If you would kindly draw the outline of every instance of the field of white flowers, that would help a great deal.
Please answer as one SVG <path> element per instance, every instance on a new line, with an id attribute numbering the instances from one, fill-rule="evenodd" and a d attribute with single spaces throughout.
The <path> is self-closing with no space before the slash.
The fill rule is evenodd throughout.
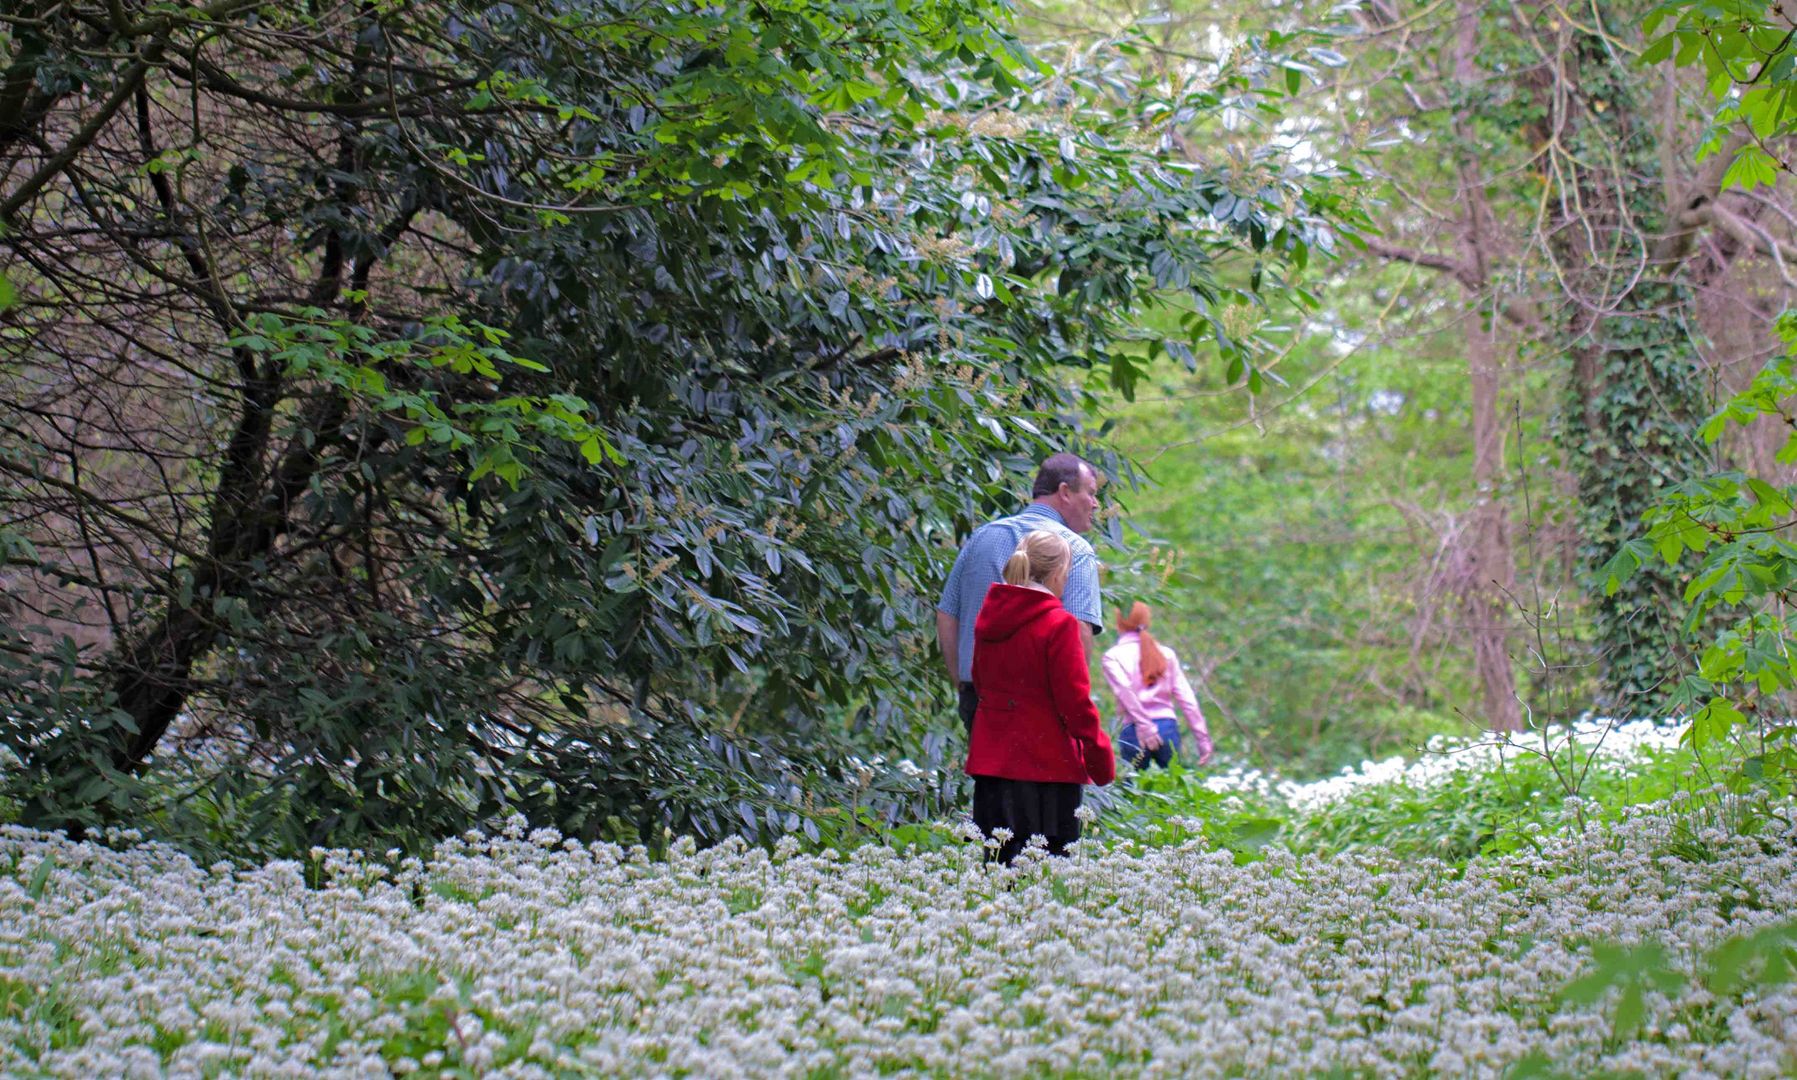
<path id="1" fill-rule="evenodd" d="M 1797 1070 L 1797 992 L 1767 983 L 1717 992 L 1703 957 L 1719 941 L 1788 917 L 1797 899 L 1797 831 L 1776 824 L 1749 838 L 1663 807 L 1627 814 L 1611 826 L 1532 840 L 1540 849 L 1453 865 L 1370 853 L 1297 859 L 1279 850 L 1247 864 L 1198 840 L 1163 846 L 1088 843 L 1067 861 L 1027 857 L 1010 871 L 983 864 L 975 844 L 906 853 L 879 845 L 811 854 L 730 844 L 703 852 L 678 842 L 668 858 L 516 828 L 444 843 L 428 862 L 319 851 L 309 863 L 200 867 L 175 850 L 119 836 L 108 846 L 0 829 L 0 1073 L 56 1076 L 255 1075 L 953 1076 L 1593 1075 L 1778 1076 Z M 1660 944 L 1668 969 L 1580 1004 L 1560 994 L 1607 942 Z M 1638 995 L 1641 1020 L 1618 1026 L 1617 995 Z"/>
<path id="2" fill-rule="evenodd" d="M 1473 738 L 1434 737 L 1418 754 L 1393 756 L 1342 769 L 1338 774 L 1309 782 L 1295 782 L 1252 769 L 1233 768 L 1205 779 L 1205 787 L 1220 792 L 1243 792 L 1274 797 L 1297 811 L 1322 809 L 1366 790 L 1399 785 L 1413 789 L 1432 787 L 1464 774 L 1502 768 L 1507 761 L 1528 761 L 1551 757 L 1576 767 L 1589 758 L 1606 762 L 1639 757 L 1645 752 L 1674 750 L 1681 742 L 1682 724 L 1646 718 L 1623 720 L 1587 717 L 1577 723 L 1509 736 Z"/>

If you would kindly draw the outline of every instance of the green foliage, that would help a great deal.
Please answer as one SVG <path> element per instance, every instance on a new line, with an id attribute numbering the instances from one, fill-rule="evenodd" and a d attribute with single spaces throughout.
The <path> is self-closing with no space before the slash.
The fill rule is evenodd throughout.
<path id="1" fill-rule="evenodd" d="M 1699 153 L 1700 160 L 1717 153 L 1732 153 L 1722 184 L 1747 190 L 1775 183 L 1779 173 L 1792 171 L 1787 155 L 1777 146 L 1797 126 L 1797 52 L 1793 51 L 1793 29 L 1779 5 L 1758 0 L 1668 0 L 1649 12 L 1644 27 L 1652 39 L 1641 53 L 1641 64 L 1699 69 L 1716 104 L 1708 136 Z"/>
<path id="2" fill-rule="evenodd" d="M 1537 844 L 1540 836 L 1614 819 L 1629 807 L 1660 802 L 1703 785 L 1707 768 L 1692 751 L 1646 752 L 1619 758 L 1589 756 L 1590 744 L 1549 745 L 1554 759 L 1526 749 L 1509 750 L 1497 766 L 1455 770 L 1420 786 L 1401 780 L 1360 786 L 1313 809 L 1289 805 L 1277 796 L 1208 789 L 1202 773 L 1178 768 L 1134 773 L 1105 798 L 1100 835 L 1121 835 L 1149 843 L 1176 843 L 1196 834 L 1248 861 L 1273 843 L 1299 854 L 1333 855 L 1360 850 L 1386 850 L 1401 858 L 1431 857 L 1462 866 L 1482 855 L 1513 852 Z"/>
<path id="3" fill-rule="evenodd" d="M 9 417 L 0 461 L 23 485 L 0 518 L 37 610 L 6 642 L 0 733 L 21 759 L 7 781 L 30 822 L 77 826 L 126 820 L 241 849 L 284 851 L 381 839 L 413 846 L 511 810 L 578 836 L 817 836 L 937 813 L 954 795 L 949 711 L 931 652 L 931 603 L 957 539 L 987 515 L 1014 507 L 1033 464 L 1050 449 L 1079 449 L 1124 480 L 1130 468 L 1081 425 L 1098 386 L 1131 395 L 1156 356 L 1209 359 L 1250 385 L 1278 342 L 1261 330 L 1285 305 L 1310 301 L 1289 275 L 1366 221 L 1342 189 L 1346 168 L 1295 165 L 1272 148 L 1198 167 L 1143 134 L 1229 108 L 1277 121 L 1286 37 L 1268 39 L 1214 79 L 1170 89 L 1130 65 L 1131 40 L 1085 50 L 1061 70 L 1029 57 L 990 3 L 494 6 L 445 0 L 397 9 L 346 5 L 337 17 L 181 9 L 133 24 L 52 17 L 30 31 L 38 93 L 109 133 L 68 150 L 105 199 L 62 200 L 57 170 L 28 176 L 0 209 L 15 220 L 1 241 L 33 255 L 17 309 L 36 334 L 7 339 L 7 365 L 29 390 L 66 367 L 90 372 L 87 337 L 58 313 L 108 305 L 184 331 L 168 389 L 146 407 L 190 417 L 193 426 L 126 438 L 100 462 L 28 412 Z M 187 285 L 168 291 L 134 248 L 69 249 L 66 208 L 122 218 Z M 109 531 L 33 539 L 30 524 L 63 499 Z M 143 63 L 125 72 L 88 67 L 94 48 L 141 49 Z M 283 33 L 283 64 L 262 65 L 249 41 Z M 78 390 L 96 401 L 123 392 L 102 374 Z M 79 647 L 72 627 L 99 627 L 105 651 Z M 1177 320 L 1148 330 L 1140 314 L 1176 304 Z M 217 72 L 175 62 L 204 44 Z M 330 152 L 290 154 L 292 128 Z M 166 123 L 162 101 L 207 103 Z M 922 781 L 887 763 L 916 758 Z M 110 512 L 115 490 L 142 510 Z"/>
<path id="4" fill-rule="evenodd" d="M 1687 633 L 1706 629 L 1696 672 L 1680 684 L 1677 703 L 1691 712 L 1690 742 L 1701 750 L 1738 741 L 1747 746 L 1736 782 L 1789 791 L 1797 760 L 1792 727 L 1785 718 L 1797 678 L 1785 605 L 1797 565 L 1797 551 L 1786 538 L 1797 490 L 1732 470 L 1692 479 L 1673 488 L 1641 518 L 1644 534 L 1621 546 L 1606 567 L 1606 588 L 1615 591 L 1648 565 L 1689 566 L 1683 599 L 1692 606 Z M 1748 388 L 1728 400 L 1701 429 L 1704 440 L 1714 443 L 1729 426 L 1793 422 L 1791 370 L 1797 350 L 1797 319 L 1788 314 L 1779 324 L 1788 352 L 1771 360 Z M 1778 458 L 1783 463 L 1797 458 L 1797 441 L 1787 441 Z"/>
<path id="5" fill-rule="evenodd" d="M 1691 434 L 1706 412 L 1703 388 L 1690 344 L 1691 328 L 1645 312 L 1683 302 L 1674 286 L 1639 286 L 1628 295 L 1629 312 L 1600 320 L 1593 332 L 1598 338 L 1588 370 L 1575 372 L 1565 409 L 1561 437 L 1579 483 L 1580 565 L 1595 600 L 1595 639 L 1603 657 L 1604 687 L 1597 707 L 1627 715 L 1664 715 L 1685 659 L 1680 637 L 1689 613 L 1679 583 L 1651 565 L 1622 582 L 1608 575 L 1607 561 L 1668 485 L 1708 472 L 1710 462 L 1702 444 Z"/>
<path id="6" fill-rule="evenodd" d="M 1608 588 L 1600 569 L 1665 487 L 1710 471 L 1713 463 L 1693 431 L 1711 409 L 1694 346 L 1700 332 L 1690 319 L 1691 290 L 1677 272 L 1614 287 L 1616 260 L 1653 259 L 1649 239 L 1673 228 L 1662 189 L 1665 163 L 1658 129 L 1647 119 L 1649 92 L 1639 74 L 1620 64 L 1601 11 L 1593 10 L 1596 26 L 1579 26 L 1571 36 L 1570 73 L 1582 97 L 1604 102 L 1604 118 L 1586 114 L 1569 135 L 1569 152 L 1579 157 L 1602 156 L 1629 179 L 1613 189 L 1589 173 L 1581 179 L 1582 216 L 1558 229 L 1557 258 L 1586 266 L 1571 288 L 1603 297 L 1602 310 L 1588 315 L 1579 304 L 1569 305 L 1565 332 L 1574 361 L 1559 436 L 1577 481 L 1580 579 L 1595 599 L 1594 635 L 1603 681 L 1595 707 L 1611 715 L 1665 715 L 1678 674 L 1689 666 L 1679 633 L 1688 613 L 1677 581 L 1651 567 L 1618 590 Z M 1616 239 L 1586 244 L 1585 231 Z M 1616 244 L 1617 250 L 1606 255 L 1598 245 Z"/>
<path id="7" fill-rule="evenodd" d="M 505 350 L 506 331 L 480 323 L 468 325 L 455 313 L 431 318 L 416 328 L 416 336 L 384 341 L 375 329 L 308 307 L 290 316 L 264 311 L 245 321 L 245 331 L 227 344 L 268 360 L 291 379 L 316 380 L 365 405 L 376 414 L 391 414 L 405 431 L 404 443 L 415 448 L 428 442 L 469 458 L 469 484 L 493 474 L 515 489 L 527 466 L 518 454 L 536 452 L 544 439 L 572 442 L 589 465 L 624 464 L 624 458 L 593 419 L 593 407 L 579 396 L 564 393 L 548 396 L 510 395 L 491 401 L 456 401 L 446 410 L 438 404 L 439 391 L 407 385 L 403 374 L 397 386 L 384 372 L 404 366 L 504 384 L 506 367 L 547 374 L 548 367 Z"/>
<path id="8" fill-rule="evenodd" d="M 1597 1003 L 1615 991 L 1612 1019 L 1614 1039 L 1628 1038 L 1639 1027 L 1644 1011 L 1645 993 L 1674 994 L 1686 985 L 1691 976 L 1674 965 L 1663 945 L 1652 940 L 1631 947 L 1600 941 L 1592 946 L 1593 961 L 1589 970 L 1563 987 L 1560 996 L 1562 1003 L 1585 1006 Z M 1721 1010 L 1762 990 L 1788 983 L 1797 977 L 1797 923 L 1782 921 L 1724 939 L 1707 949 L 1698 961 L 1696 973 Z"/>
<path id="9" fill-rule="evenodd" d="M 1734 997 L 1750 989 L 1787 983 L 1797 976 L 1797 923 L 1786 922 L 1772 925 L 1724 940 L 1709 951 L 1704 966 L 1705 983 L 1710 992 L 1720 997 Z"/>
<path id="10" fill-rule="evenodd" d="M 1579 1005 L 1593 1005 L 1611 988 L 1620 988 L 1613 1015 L 1613 1037 L 1620 1039 L 1632 1034 L 1639 1024 L 1644 1012 L 1643 995 L 1647 992 L 1674 993 L 1685 984 L 1685 976 L 1667 966 L 1666 952 L 1661 943 L 1650 941 L 1631 947 L 1621 947 L 1601 942 L 1593 947 L 1594 970 L 1566 985 L 1560 997 L 1564 1002 Z"/>
<path id="11" fill-rule="evenodd" d="M 1458 601 L 1430 580 L 1425 562 L 1462 523 L 1472 482 L 1464 362 L 1443 336 L 1410 338 L 1386 321 L 1391 310 L 1434 311 L 1434 286 L 1397 267 L 1358 271 L 1351 286 L 1336 288 L 1309 333 L 1294 335 L 1276 370 L 1287 384 L 1253 401 L 1230 392 L 1219 371 L 1166 372 L 1146 385 L 1135 403 L 1112 405 L 1115 444 L 1141 463 L 1144 489 L 1130 498 L 1131 526 L 1144 537 L 1145 565 L 1128 579 L 1120 571 L 1105 581 L 1112 595 L 1138 594 L 1156 607 L 1155 634 L 1176 649 L 1192 674 L 1220 747 L 1290 775 L 1328 774 L 1345 765 L 1410 750 L 1437 734 L 1463 735 L 1479 693 L 1461 620 L 1444 609 Z M 1526 448 L 1533 460 L 1551 445 L 1545 429 L 1559 390 L 1545 370 L 1516 378 Z"/>

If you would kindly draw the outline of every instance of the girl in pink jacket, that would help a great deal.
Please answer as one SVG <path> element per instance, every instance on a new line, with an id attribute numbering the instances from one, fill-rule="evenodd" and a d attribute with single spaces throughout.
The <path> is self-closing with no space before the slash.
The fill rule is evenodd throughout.
<path id="1" fill-rule="evenodd" d="M 1191 728 L 1201 765 L 1210 762 L 1215 750 L 1197 699 L 1175 653 L 1157 642 L 1149 632 L 1151 610 L 1138 601 L 1118 620 L 1119 641 L 1103 656 L 1102 667 L 1117 701 L 1121 724 L 1115 746 L 1125 759 L 1140 767 L 1150 760 L 1165 768 L 1179 748 L 1180 731 L 1173 712 L 1176 704 Z"/>

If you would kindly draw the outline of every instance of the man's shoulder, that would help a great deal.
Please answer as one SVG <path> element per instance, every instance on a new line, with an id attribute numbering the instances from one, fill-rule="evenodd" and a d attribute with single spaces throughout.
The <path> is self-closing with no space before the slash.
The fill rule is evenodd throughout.
<path id="1" fill-rule="evenodd" d="M 1020 539 L 1029 532 L 1039 528 L 1055 528 L 1055 524 L 1032 515 L 1017 513 L 994 519 L 976 528 L 969 536 L 968 546 L 999 546 L 1007 556 Z"/>
<path id="2" fill-rule="evenodd" d="M 1075 557 L 1094 555 L 1095 550 L 1087 539 L 1061 521 L 1040 513 L 1032 513 L 1027 507 L 1017 513 L 996 519 L 975 531 L 975 535 L 990 529 L 995 530 L 1001 529 L 1019 536 L 1035 530 L 1043 530 L 1055 533 L 1067 540 Z"/>
<path id="3" fill-rule="evenodd" d="M 1011 518 L 1000 518 L 977 527 L 969 536 L 965 548 L 979 548 L 995 544 L 1004 544 L 1007 553 L 1014 544 L 1017 530 Z"/>
<path id="4" fill-rule="evenodd" d="M 1026 531 L 1054 523 L 1022 510 L 993 519 L 975 530 L 976 534 L 995 530 L 1016 531 Z"/>

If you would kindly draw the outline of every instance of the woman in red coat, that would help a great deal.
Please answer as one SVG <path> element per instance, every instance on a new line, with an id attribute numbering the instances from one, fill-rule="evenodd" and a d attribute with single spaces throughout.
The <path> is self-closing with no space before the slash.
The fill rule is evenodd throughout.
<path id="1" fill-rule="evenodd" d="M 966 770 L 974 779 L 973 817 L 976 824 L 988 838 L 1001 827 L 1012 835 L 1000 845 L 997 858 L 1008 865 L 1035 834 L 1045 837 L 1050 853 L 1061 854 L 1081 833 L 1076 815 L 1084 783 L 1107 784 L 1115 777 L 1112 749 L 1091 699 L 1087 663 L 1075 616 L 1065 610 L 1059 600 L 1072 561 L 1068 542 L 1053 532 L 1038 530 L 1027 534 L 1004 566 L 1004 582 L 991 585 L 976 620 L 972 673 L 979 703 L 972 727 Z"/>

